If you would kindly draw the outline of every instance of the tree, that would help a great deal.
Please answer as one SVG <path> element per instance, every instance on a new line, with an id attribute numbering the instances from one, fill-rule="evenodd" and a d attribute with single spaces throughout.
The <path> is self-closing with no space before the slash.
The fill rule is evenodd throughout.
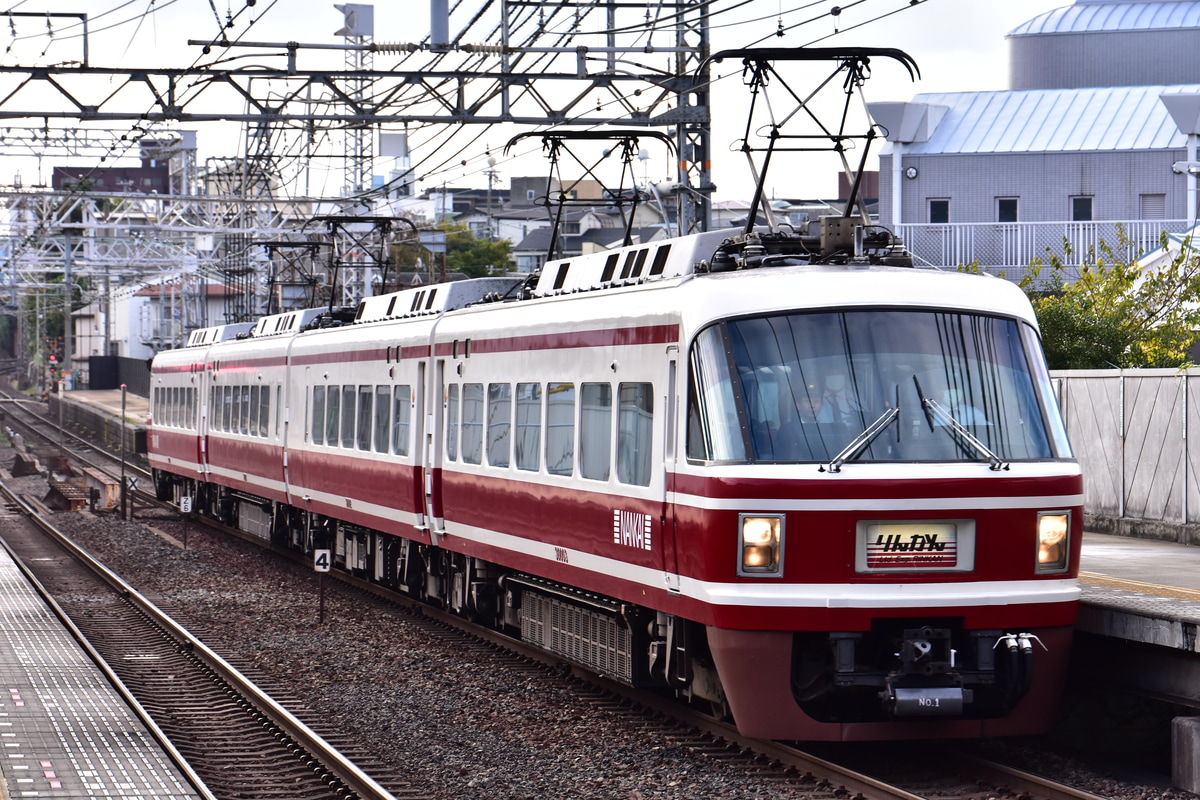
<path id="1" fill-rule="evenodd" d="M 1050 253 L 1048 260 L 1034 259 L 1027 274 L 1017 283 L 1030 299 L 1039 320 L 1046 357 L 1051 369 L 1079 369 L 1177 367 L 1189 366 L 1188 350 L 1200 329 L 1200 255 L 1193 251 L 1187 238 L 1168 264 L 1153 270 L 1142 269 L 1135 259 L 1137 249 L 1121 227 L 1115 248 L 1104 241 L 1088 252 L 1075 280 L 1058 256 Z M 1064 242 L 1064 258 L 1073 252 L 1068 242 Z M 1169 241 L 1164 231 L 1159 242 L 1166 249 Z"/>
<path id="2" fill-rule="evenodd" d="M 447 268 L 464 273 L 471 277 L 482 277 L 496 271 L 507 272 L 511 251 L 511 243 L 508 239 L 495 242 L 485 239 L 477 239 L 470 230 L 462 226 L 447 228 Z"/>

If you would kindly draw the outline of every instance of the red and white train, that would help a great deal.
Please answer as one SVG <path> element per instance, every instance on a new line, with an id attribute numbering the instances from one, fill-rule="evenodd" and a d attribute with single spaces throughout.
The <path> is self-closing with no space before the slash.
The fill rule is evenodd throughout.
<path id="1" fill-rule="evenodd" d="M 812 239 L 785 231 L 708 232 L 552 262 L 534 279 L 494 278 L 425 286 L 364 300 L 352 315 L 299 311 L 194 333 L 187 346 L 154 358 L 150 457 L 161 497 L 192 498 L 196 510 L 302 552 L 331 548 L 336 566 L 472 617 L 621 682 L 654 686 L 727 713 L 748 736 L 805 740 L 970 737 L 1038 733 L 1052 722 L 1076 615 L 1084 485 L 1060 418 L 1030 304 L 1014 285 L 992 277 L 907 268 L 887 246 L 857 257 L 814 257 Z"/>

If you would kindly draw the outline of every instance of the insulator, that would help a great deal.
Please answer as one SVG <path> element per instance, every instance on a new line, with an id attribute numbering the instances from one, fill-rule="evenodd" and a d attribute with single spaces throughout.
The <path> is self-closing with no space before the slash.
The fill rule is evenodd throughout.
<path id="1" fill-rule="evenodd" d="M 369 46 L 370 52 L 387 53 L 410 53 L 422 50 L 422 45 L 415 43 L 402 43 L 372 42 Z"/>
<path id="2" fill-rule="evenodd" d="M 465 44 L 460 46 L 460 49 L 466 52 L 473 53 L 496 55 L 502 55 L 508 52 L 512 52 L 504 45 L 478 44 Z"/>

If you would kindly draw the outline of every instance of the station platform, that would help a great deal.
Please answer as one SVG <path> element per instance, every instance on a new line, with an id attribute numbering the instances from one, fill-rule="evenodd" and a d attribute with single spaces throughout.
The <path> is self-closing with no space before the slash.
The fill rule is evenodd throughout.
<path id="1" fill-rule="evenodd" d="M 64 392 L 61 396 L 68 402 L 90 406 L 114 418 L 120 418 L 122 409 L 122 392 L 118 389 L 113 390 L 84 390 Z M 128 424 L 144 426 L 150 420 L 149 399 L 125 391 L 125 418 Z"/>
<path id="2" fill-rule="evenodd" d="M 67 800 L 102 797 L 129 797 L 177 800 L 202 797 L 187 782 L 149 732 L 21 572 L 6 550 L 0 548 L 0 798 L 52 797 Z"/>
<path id="3" fill-rule="evenodd" d="M 1200 638 L 1196 635 L 1200 622 L 1200 547 L 1160 541 L 1085 533 L 1081 555 L 1080 584 L 1083 592 L 1077 630 L 1147 644 L 1200 653 Z"/>
<path id="4" fill-rule="evenodd" d="M 50 394 L 47 415 L 49 419 L 63 422 L 67 427 L 86 433 L 93 442 L 97 442 L 115 452 L 123 447 L 127 453 L 146 453 L 146 427 L 150 418 L 149 399 L 125 391 L 124 406 L 124 424 L 122 424 L 122 390 L 110 390 L 82 390 Z"/>

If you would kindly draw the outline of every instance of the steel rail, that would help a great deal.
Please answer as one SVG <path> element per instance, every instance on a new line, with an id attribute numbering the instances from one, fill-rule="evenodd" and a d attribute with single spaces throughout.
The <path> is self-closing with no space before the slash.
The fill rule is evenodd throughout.
<path id="1" fill-rule="evenodd" d="M 186 646 L 192 655 L 241 693 L 275 724 L 285 731 L 313 755 L 319 758 L 332 773 L 363 800 L 397 800 L 394 796 L 378 784 L 304 723 L 258 687 L 243 674 L 118 576 L 38 515 L 35 510 L 0 481 L 0 490 L 15 503 L 30 520 L 136 607 Z"/>
<path id="2" fill-rule="evenodd" d="M 174 765 L 204 800 L 218 800 L 151 716 L 100 654 L 91 644 L 41 582 L 5 540 L 0 537 L 0 544 L 26 579 L 89 657 L 101 671 L 116 691 L 146 728 Z M 45 531 L 44 522 L 30 506 L 0 480 L 0 492 L 19 508 L 32 524 Z"/>

